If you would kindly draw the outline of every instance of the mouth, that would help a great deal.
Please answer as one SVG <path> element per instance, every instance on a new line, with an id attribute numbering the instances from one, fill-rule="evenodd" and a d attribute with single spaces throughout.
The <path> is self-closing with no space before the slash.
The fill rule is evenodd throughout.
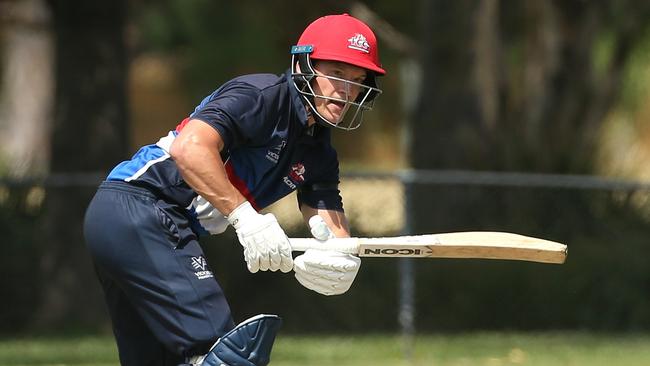
<path id="1" fill-rule="evenodd" d="M 335 101 L 331 101 L 327 104 L 329 104 L 331 109 L 334 114 L 339 115 L 341 114 L 345 107 L 345 103 L 343 102 Z"/>

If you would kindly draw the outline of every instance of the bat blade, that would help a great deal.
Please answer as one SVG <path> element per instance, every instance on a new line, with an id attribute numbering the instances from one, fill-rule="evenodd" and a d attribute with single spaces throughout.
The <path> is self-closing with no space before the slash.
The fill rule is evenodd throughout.
<path id="1" fill-rule="evenodd" d="M 351 238 L 331 239 L 325 242 L 320 242 L 314 239 L 291 239 L 291 243 L 294 250 L 304 250 L 310 248 L 335 250 L 354 254 L 364 257 L 401 257 L 424 258 L 461 258 L 515 260 L 560 264 L 565 262 L 567 254 L 567 245 L 547 240 L 506 232 L 454 232 L 438 234 L 373 238 Z"/>

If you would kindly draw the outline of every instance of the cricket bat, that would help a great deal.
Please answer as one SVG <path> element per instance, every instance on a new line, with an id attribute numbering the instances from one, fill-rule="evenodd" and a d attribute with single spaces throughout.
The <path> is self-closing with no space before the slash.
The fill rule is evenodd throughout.
<path id="1" fill-rule="evenodd" d="M 534 262 L 560 264 L 565 262 L 567 254 L 567 246 L 557 242 L 506 232 L 457 232 L 423 235 L 367 238 L 363 237 L 337 238 L 322 241 L 312 238 L 291 238 L 290 241 L 293 251 L 303 251 L 310 249 L 332 250 L 357 255 L 361 257 L 392 257 L 415 258 L 467 258 L 530 261 Z"/>

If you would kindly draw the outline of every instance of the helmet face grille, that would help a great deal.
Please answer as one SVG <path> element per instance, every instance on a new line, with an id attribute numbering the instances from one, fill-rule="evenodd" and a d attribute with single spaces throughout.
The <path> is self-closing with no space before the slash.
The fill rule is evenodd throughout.
<path id="1" fill-rule="evenodd" d="M 310 57 L 308 53 L 292 56 L 292 77 L 294 85 L 306 103 L 317 122 L 323 125 L 337 128 L 345 130 L 353 130 L 357 128 L 362 124 L 363 112 L 371 110 L 375 99 L 382 91 L 376 87 L 336 77 L 316 73 L 311 63 Z M 355 100 L 344 99 L 327 96 L 316 93 L 313 88 L 312 83 L 316 78 L 324 78 L 336 82 L 345 84 L 348 89 L 354 87 L 361 90 Z M 336 102 L 344 106 L 340 117 L 335 121 L 330 120 L 317 111 L 315 99 L 318 98 Z M 370 78 L 373 86 L 375 82 L 374 76 Z M 300 66 L 300 73 L 297 70 L 298 63 Z"/>

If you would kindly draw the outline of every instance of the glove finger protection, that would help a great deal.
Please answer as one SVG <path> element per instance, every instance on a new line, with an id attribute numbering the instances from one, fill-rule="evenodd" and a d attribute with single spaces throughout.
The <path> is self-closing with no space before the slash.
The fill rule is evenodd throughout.
<path id="1" fill-rule="evenodd" d="M 294 268 L 295 276 L 299 283 L 305 287 L 324 295 L 337 295 L 345 293 L 351 286 L 358 272 L 361 262 L 359 258 L 351 255 L 334 251 L 326 251 L 310 249 L 303 254 L 297 257 L 294 261 Z"/>
<path id="2" fill-rule="evenodd" d="M 326 296 L 331 296 L 341 294 L 334 292 L 333 288 L 335 288 L 335 283 L 326 284 L 320 283 L 316 283 L 308 279 L 308 277 L 296 274 L 296 280 L 304 287 Z"/>
<path id="3" fill-rule="evenodd" d="M 277 221 L 274 215 L 269 213 L 264 215 L 260 214 L 251 206 L 249 202 L 244 202 L 233 211 L 227 218 L 230 223 L 235 229 L 240 243 L 244 248 L 244 257 L 247 263 L 248 270 L 253 274 L 260 270 L 264 271 L 268 270 L 275 271 L 280 270 L 285 273 L 290 271 L 293 267 L 293 262 L 289 240 Z"/>
<path id="4" fill-rule="evenodd" d="M 251 249 L 243 244 L 241 245 L 245 247 L 244 248 L 243 254 L 247 265 L 248 270 L 252 273 L 256 273 L 259 269 L 259 260 L 257 252 L 253 249 Z M 240 243 L 243 243 L 242 238 L 239 238 Z"/>
<path id="5" fill-rule="evenodd" d="M 300 272 L 300 270 L 296 270 L 296 278 L 301 285 L 319 293 L 326 295 L 337 295 L 345 293 L 350 288 L 356 274 L 357 273 L 346 273 L 342 275 L 334 276 L 319 276 L 312 273 Z"/>

